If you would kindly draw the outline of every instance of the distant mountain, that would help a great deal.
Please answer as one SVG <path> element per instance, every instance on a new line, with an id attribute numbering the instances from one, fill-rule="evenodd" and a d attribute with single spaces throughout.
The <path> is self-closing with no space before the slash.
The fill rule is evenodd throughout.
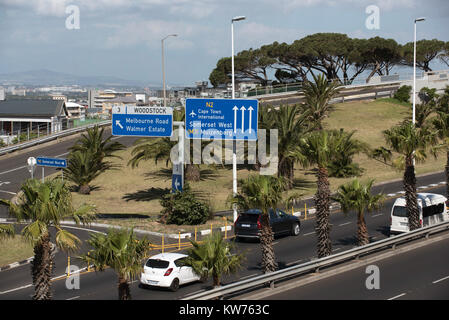
<path id="1" fill-rule="evenodd" d="M 57 86 L 62 85 L 98 86 L 133 86 L 144 87 L 148 86 L 153 87 L 160 87 L 160 85 L 147 84 L 147 82 L 136 80 L 127 80 L 112 76 L 82 76 L 56 72 L 44 69 L 39 70 L 33 70 L 29 71 L 4 74 L 0 74 L 0 84 L 7 85 L 35 85 L 44 86 L 53 85 Z"/>

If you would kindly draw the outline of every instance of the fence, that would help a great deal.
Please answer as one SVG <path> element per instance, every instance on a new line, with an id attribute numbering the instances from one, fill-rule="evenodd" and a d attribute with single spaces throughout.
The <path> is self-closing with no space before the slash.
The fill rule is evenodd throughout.
<path id="1" fill-rule="evenodd" d="M 104 120 L 91 124 L 74 128 L 68 128 L 64 130 L 54 133 L 50 133 L 50 129 L 46 129 L 44 130 L 42 126 L 46 126 L 47 125 L 42 125 L 35 127 L 30 130 L 28 128 L 25 133 L 25 131 L 21 132 L 21 130 L 15 131 L 16 135 L 7 135 L 0 138 L 8 140 L 5 142 L 4 141 L 2 146 L 0 142 L 0 155 L 39 144 L 59 138 L 81 132 L 89 128 L 96 126 L 103 126 L 111 124 L 111 120 Z"/>

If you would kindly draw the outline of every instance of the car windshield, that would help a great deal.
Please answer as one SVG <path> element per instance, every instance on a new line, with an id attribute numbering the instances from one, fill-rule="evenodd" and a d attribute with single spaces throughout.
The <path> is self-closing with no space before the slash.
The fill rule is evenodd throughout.
<path id="1" fill-rule="evenodd" d="M 393 216 L 400 217 L 407 217 L 407 211 L 406 207 L 400 206 L 394 206 L 393 211 Z"/>
<path id="2" fill-rule="evenodd" d="M 146 264 L 147 267 L 154 268 L 162 268 L 160 269 L 166 268 L 169 266 L 169 262 L 164 260 L 154 259 L 149 259 Z"/>

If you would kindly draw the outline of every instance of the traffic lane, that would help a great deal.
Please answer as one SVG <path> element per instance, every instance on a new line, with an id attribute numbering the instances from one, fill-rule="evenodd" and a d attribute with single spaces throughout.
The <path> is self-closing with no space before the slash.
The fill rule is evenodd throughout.
<path id="1" fill-rule="evenodd" d="M 448 253 L 449 239 L 445 239 L 395 256 L 372 263 L 379 268 L 380 289 L 367 289 L 366 282 L 372 283 L 371 276 L 372 272 L 366 273 L 367 265 L 320 280 L 274 295 L 264 298 L 270 300 L 307 300 L 312 299 L 335 300 L 366 300 L 407 299 L 411 298 L 420 299 L 445 299 L 449 298 L 449 290 L 444 291 L 449 285 L 449 280 L 443 280 L 434 284 L 436 280 L 449 276 L 449 257 Z"/>
<path id="2" fill-rule="evenodd" d="M 15 289 L 32 283 L 31 268 L 31 264 L 27 264 L 22 266 L 0 272 L 0 292 L 3 292 Z M 79 268 L 79 269 L 87 267 L 87 263 L 77 258 L 81 254 L 86 254 L 91 248 L 85 240 L 89 239 L 91 231 L 90 230 L 74 229 L 78 227 L 63 227 L 67 230 L 82 240 L 81 244 L 78 250 L 70 254 L 70 264 Z M 58 249 L 54 258 L 54 269 L 51 277 L 65 275 L 68 265 L 68 254 Z M 56 243 L 54 238 L 56 233 L 54 228 L 51 228 L 52 243 Z M 24 225 L 16 225 L 16 233 L 20 232 Z"/>
<path id="3" fill-rule="evenodd" d="M 274 242 L 276 256 L 281 268 L 294 264 L 305 262 L 316 256 L 316 238 L 314 231 L 315 219 L 310 219 L 302 222 L 303 232 L 299 237 L 284 237 L 276 238 Z M 340 212 L 331 215 L 331 222 L 333 226 L 331 233 L 331 237 L 334 251 L 351 249 L 355 245 L 354 241 L 356 232 L 355 214 L 345 215 Z M 225 282 L 235 281 L 262 273 L 260 266 L 261 257 L 260 246 L 259 242 L 237 242 L 237 251 L 245 253 L 247 259 L 240 273 L 237 275 L 223 278 Z M 385 205 L 383 214 L 376 213 L 367 215 L 367 225 L 371 236 L 376 238 L 387 237 L 383 232 L 385 228 L 389 223 L 389 215 L 390 205 Z M 190 289 L 185 290 L 192 292 L 196 290 L 201 290 L 201 286 L 195 285 L 185 287 Z M 98 296 L 107 295 L 109 288 L 102 290 L 97 289 Z M 100 274 L 97 286 L 103 286 Z M 305 234 L 304 229 L 308 231 L 312 229 L 312 234 Z M 144 299 L 149 295 L 142 293 Z"/>
<path id="4" fill-rule="evenodd" d="M 376 194 L 383 193 L 386 195 L 391 194 L 395 194 L 403 190 L 403 180 L 400 180 L 387 183 L 383 183 L 380 185 L 374 185 L 372 188 L 372 194 Z M 431 185 L 432 184 L 437 184 L 446 180 L 444 172 L 436 172 L 438 173 L 427 174 L 417 177 L 417 188 Z M 299 210 L 303 210 L 305 202 L 308 208 L 315 206 L 314 200 L 311 198 L 306 200 L 300 201 L 297 207 Z M 418 190 L 418 192 L 423 192 L 422 190 Z M 444 191 L 443 196 L 447 193 Z"/>
<path id="5" fill-rule="evenodd" d="M 10 199 L 19 191 L 22 184 L 25 180 L 31 177 L 31 175 L 27 168 L 27 158 L 33 156 L 35 157 L 43 155 L 50 157 L 65 157 L 68 153 L 68 149 L 74 144 L 77 139 L 74 138 L 69 141 L 62 142 L 23 154 L 7 158 L 0 158 L 0 198 L 6 199 Z M 118 141 L 128 147 L 133 145 L 137 138 L 133 137 L 113 137 L 112 139 Z M 61 171 L 60 169 L 45 167 L 44 171 L 45 177 Z M 9 215 L 6 207 L 0 205 L 0 218 L 8 218 Z M 42 167 L 36 167 L 34 173 L 34 177 L 40 179 L 42 176 Z M 106 136 L 109 133 L 105 133 Z"/>

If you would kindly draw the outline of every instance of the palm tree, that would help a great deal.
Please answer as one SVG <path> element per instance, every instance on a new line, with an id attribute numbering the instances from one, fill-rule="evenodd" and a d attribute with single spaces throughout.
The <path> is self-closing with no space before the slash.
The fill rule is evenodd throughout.
<path id="1" fill-rule="evenodd" d="M 131 300 L 129 284 L 140 273 L 142 266 L 142 261 L 146 256 L 149 250 L 149 242 L 146 238 L 139 240 L 134 236 L 133 230 L 116 230 L 110 229 L 107 234 L 93 233 L 87 243 L 93 247 L 87 255 L 83 255 L 79 257 L 88 263 L 93 263 L 95 270 L 104 271 L 107 267 L 111 267 L 118 274 L 118 294 L 119 300 Z"/>
<path id="2" fill-rule="evenodd" d="M 89 151 L 93 154 L 98 155 L 99 161 L 101 161 L 105 158 L 114 157 L 121 158 L 113 153 L 121 150 L 125 148 L 125 146 L 117 141 L 113 142 L 111 140 L 113 136 L 111 134 L 107 139 L 103 139 L 104 128 L 98 129 L 100 127 L 96 126 L 87 130 L 87 134 L 82 134 L 80 139 L 69 149 L 72 152 L 80 151 L 84 153 Z"/>
<path id="3" fill-rule="evenodd" d="M 260 110 L 262 111 L 259 115 L 259 127 L 268 130 L 274 128 L 278 129 L 278 168 L 277 173 L 278 177 L 284 177 L 287 183 L 286 186 L 289 190 L 293 187 L 294 173 L 294 166 L 295 160 L 291 154 L 294 149 L 295 148 L 300 137 L 313 129 L 308 121 L 307 114 L 300 105 L 282 105 L 278 108 L 267 107 Z"/>
<path id="4" fill-rule="evenodd" d="M 188 256 L 184 261 L 185 265 L 191 266 L 195 272 L 204 279 L 211 276 L 213 280 L 213 286 L 217 287 L 221 285 L 221 279 L 223 275 L 237 272 L 241 267 L 244 256 L 240 254 L 232 254 L 233 246 L 231 242 L 225 241 L 220 233 L 216 232 L 204 239 L 201 243 L 199 242 L 192 241 L 193 248 L 189 248 L 187 252 Z"/>
<path id="5" fill-rule="evenodd" d="M 370 180 L 367 184 L 363 184 L 357 179 L 342 185 L 338 189 L 336 195 L 331 198 L 340 204 L 344 213 L 348 213 L 349 211 L 354 210 L 357 212 L 357 228 L 358 226 L 357 235 L 358 244 L 360 247 L 369 243 L 369 236 L 365 221 L 365 211 L 370 212 L 380 207 L 384 199 L 384 194 L 371 195 L 371 190 L 374 180 Z"/>
<path id="6" fill-rule="evenodd" d="M 335 152 L 333 161 L 328 165 L 329 177 L 336 177 L 341 178 L 343 177 L 356 176 L 360 175 L 364 170 L 355 163 L 353 163 L 353 157 L 361 152 L 369 154 L 370 150 L 369 145 L 354 138 L 353 137 L 355 131 L 348 132 L 344 132 L 342 128 L 338 131 L 336 130 L 332 131 L 334 136 L 336 140 L 335 144 L 338 148 Z"/>
<path id="7" fill-rule="evenodd" d="M 68 165 L 64 172 L 67 178 L 78 186 L 79 193 L 84 194 L 90 194 L 91 189 L 89 183 L 101 174 L 107 170 L 119 167 L 104 159 L 112 157 L 122 158 L 114 153 L 125 148 L 125 146 L 118 142 L 111 142 L 112 135 L 105 139 L 103 139 L 104 128 L 99 129 L 97 125 L 93 128 L 90 128 L 87 130 L 87 134 L 82 134 L 81 138 L 69 149 L 70 153 L 68 157 Z"/>
<path id="8" fill-rule="evenodd" d="M 293 155 L 306 169 L 313 166 L 317 167 L 317 191 L 314 198 L 316 209 L 316 225 L 315 229 L 318 237 L 317 248 L 319 258 L 327 256 L 332 253 L 332 249 L 330 237 L 330 227 L 329 222 L 330 208 L 330 189 L 328 167 L 334 160 L 336 155 L 341 148 L 339 144 L 341 133 L 338 131 L 314 131 L 301 139 L 298 146 Z"/>
<path id="9" fill-rule="evenodd" d="M 445 146 L 446 150 L 447 159 L 445 168 L 446 182 L 446 195 L 449 199 L 449 114 L 445 112 L 439 112 L 437 113 L 437 117 L 433 119 L 433 124 L 434 126 L 437 130 L 439 138 L 443 140 L 443 146 Z"/>
<path id="10" fill-rule="evenodd" d="M 274 249 L 272 244 L 274 237 L 269 220 L 269 211 L 271 208 L 275 209 L 282 199 L 282 193 L 285 189 L 286 183 L 284 179 L 271 176 L 259 175 L 250 175 L 246 180 L 241 181 L 241 192 L 234 197 L 231 194 L 227 200 L 232 204 L 237 204 L 238 208 L 244 210 L 252 208 L 261 209 L 262 212 L 260 220 L 261 225 L 260 236 L 260 241 L 262 253 L 262 268 L 265 273 L 276 271 L 277 267 L 277 263 L 275 257 Z"/>
<path id="11" fill-rule="evenodd" d="M 97 155 L 89 151 L 75 151 L 69 155 L 67 163 L 67 168 L 64 169 L 64 174 L 68 180 L 74 183 L 78 186 L 78 192 L 81 194 L 90 194 L 91 188 L 90 183 L 102 173 L 108 170 L 117 168 L 117 165 L 115 165 L 110 162 L 102 160 L 100 161 Z"/>
<path id="12" fill-rule="evenodd" d="M 131 154 L 132 156 L 128 163 L 133 168 L 137 167 L 141 161 L 154 160 L 156 164 L 160 160 L 165 160 L 165 164 L 167 167 L 169 163 L 174 155 L 172 152 L 173 148 L 177 145 L 177 141 L 171 141 L 170 138 L 140 138 L 134 143 L 135 147 L 133 149 Z M 198 164 L 186 163 L 185 179 L 188 181 L 199 181 L 201 176 L 199 165 Z M 187 139 L 184 148 L 191 148 L 190 143 Z M 205 142 L 206 141 L 202 141 L 202 147 Z M 190 149 L 190 154 L 193 154 L 192 150 Z"/>
<path id="13" fill-rule="evenodd" d="M 431 131 L 427 125 L 421 128 L 414 127 L 413 123 L 407 121 L 384 132 L 384 137 L 388 146 L 395 152 L 399 153 L 399 157 L 393 160 L 393 166 L 399 169 L 405 168 L 403 179 L 403 183 L 405 191 L 406 204 L 410 229 L 411 231 L 420 228 L 419 211 L 417 200 L 415 168 L 414 160 L 422 163 L 427 157 L 427 150 L 431 149 L 432 152 L 435 156 L 435 152 L 431 148 L 437 144 L 437 137 L 436 132 Z"/>
<path id="14" fill-rule="evenodd" d="M 339 88 L 340 84 L 337 82 L 329 81 L 323 73 L 317 76 L 313 75 L 314 82 L 308 81 L 304 82 L 302 89 L 305 99 L 303 107 L 308 113 L 308 119 L 314 126 L 318 130 L 323 130 L 322 122 L 333 109 L 330 105 L 330 101 L 339 93 Z"/>
<path id="15" fill-rule="evenodd" d="M 29 179 L 21 186 L 21 190 L 16 201 L 0 199 L 0 203 L 9 207 L 9 213 L 17 218 L 17 222 L 24 222 L 29 223 L 22 229 L 22 234 L 27 241 L 34 247 L 34 258 L 32 262 L 32 270 L 33 284 L 35 288 L 33 299 L 38 300 L 46 300 L 52 297 L 50 280 L 54 264 L 53 257 L 53 249 L 54 245 L 50 242 L 51 237 L 50 230 L 51 227 L 56 229 L 55 239 L 55 243 L 58 248 L 66 252 L 70 252 L 74 251 L 78 248 L 80 241 L 76 236 L 61 228 L 60 222 L 67 219 L 74 220 L 76 224 L 87 224 L 95 219 L 95 212 L 93 207 L 89 205 L 83 205 L 77 209 L 73 208 L 71 193 L 65 182 L 63 182 L 58 179 L 48 180 L 43 183 L 35 179 Z"/>

